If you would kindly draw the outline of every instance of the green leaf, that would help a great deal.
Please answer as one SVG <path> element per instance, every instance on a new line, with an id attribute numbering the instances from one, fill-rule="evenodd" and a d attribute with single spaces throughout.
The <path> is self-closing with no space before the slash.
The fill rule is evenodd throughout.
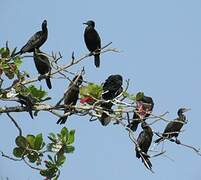
<path id="1" fill-rule="evenodd" d="M 51 139 L 56 139 L 56 135 L 53 133 L 49 133 L 49 137 L 53 138 Z"/>
<path id="2" fill-rule="evenodd" d="M 144 93 L 142 92 L 138 92 L 136 95 L 136 101 L 139 101 L 143 99 L 144 97 Z"/>
<path id="3" fill-rule="evenodd" d="M 65 153 L 73 153 L 75 149 L 74 146 L 67 146 L 65 149 Z"/>
<path id="4" fill-rule="evenodd" d="M 13 150 L 13 155 L 18 158 L 21 158 L 24 154 L 25 150 L 23 148 L 19 147 L 15 147 Z"/>
<path id="5" fill-rule="evenodd" d="M 46 170 L 41 170 L 40 173 L 41 175 L 46 177 L 50 179 L 56 176 L 56 171 L 57 173 L 58 169 L 57 167 L 51 167 L 53 168 L 44 169 Z"/>
<path id="6" fill-rule="evenodd" d="M 101 98 L 102 88 L 103 87 L 94 83 L 90 83 L 86 86 L 82 86 L 80 89 L 80 92 L 81 98 L 88 96 L 95 97 L 93 98 L 99 99 Z"/>
<path id="7" fill-rule="evenodd" d="M 42 148 L 43 140 L 42 133 L 38 134 L 35 138 L 34 147 L 34 149 L 39 150 Z"/>
<path id="8" fill-rule="evenodd" d="M 22 63 L 22 61 L 20 57 L 18 56 L 17 55 L 14 59 L 14 64 L 16 65 L 17 69 L 19 68 Z"/>
<path id="9" fill-rule="evenodd" d="M 68 129 L 65 127 L 64 126 L 61 130 L 61 136 L 67 136 L 68 134 Z"/>
<path id="10" fill-rule="evenodd" d="M 34 149 L 35 136 L 30 134 L 29 135 L 28 134 L 26 138 L 31 148 Z"/>
<path id="11" fill-rule="evenodd" d="M 34 85 L 30 85 L 32 86 L 29 86 L 26 90 L 27 95 L 29 93 L 31 93 L 34 98 L 35 98 L 40 102 L 41 101 L 43 97 L 45 97 L 47 93 L 40 88 L 41 89 L 36 88 Z"/>
<path id="12" fill-rule="evenodd" d="M 25 137 L 21 136 L 18 136 L 15 140 L 15 142 L 18 147 L 27 148 L 28 144 L 28 143 Z"/>
<path id="13" fill-rule="evenodd" d="M 54 143 L 58 142 L 56 141 L 58 140 L 54 139 L 50 136 L 47 137 Z"/>
<path id="14" fill-rule="evenodd" d="M 69 133 L 68 142 L 68 144 L 72 144 L 74 142 L 75 130 L 71 130 Z"/>
<path id="15" fill-rule="evenodd" d="M 58 180 L 59 175 L 58 175 L 54 177 L 53 180 Z"/>
<path id="16" fill-rule="evenodd" d="M 39 157 L 37 153 L 35 152 L 30 152 L 27 156 L 29 160 L 31 163 L 35 163 Z"/>
<path id="17" fill-rule="evenodd" d="M 48 159 L 52 162 L 54 162 L 52 157 L 49 155 L 47 155 Z"/>
<path id="18" fill-rule="evenodd" d="M 63 143 L 66 143 L 68 139 L 68 129 L 65 127 L 64 126 L 61 130 L 61 138 Z"/>
<path id="19" fill-rule="evenodd" d="M 10 52 L 9 48 L 2 48 L 0 49 L 1 57 L 4 58 L 8 58 L 10 54 Z"/>
<path id="20" fill-rule="evenodd" d="M 62 153 L 57 153 L 56 158 L 56 165 L 59 166 L 60 166 L 65 162 L 66 158 L 64 154 Z"/>
<path id="21" fill-rule="evenodd" d="M 9 65 L 8 64 L 4 62 L 4 63 L 1 64 L 1 66 L 4 70 L 5 71 L 7 69 L 9 69 Z"/>

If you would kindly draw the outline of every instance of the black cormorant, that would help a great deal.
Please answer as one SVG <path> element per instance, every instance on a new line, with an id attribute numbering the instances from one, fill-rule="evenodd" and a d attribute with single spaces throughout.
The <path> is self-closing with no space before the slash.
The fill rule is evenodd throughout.
<path id="1" fill-rule="evenodd" d="M 111 100 L 118 96 L 123 90 L 122 86 L 123 80 L 122 76 L 120 75 L 112 75 L 108 77 L 103 85 L 103 88 L 102 99 L 108 101 L 106 100 Z M 109 123 L 111 119 L 110 118 L 107 114 L 103 112 L 100 119 L 99 117 L 99 119 L 102 125 L 105 126 Z M 105 102 L 101 104 L 101 106 L 105 111 L 112 112 L 112 108 L 113 104 L 112 102 L 108 102 L 108 103 Z"/>
<path id="2" fill-rule="evenodd" d="M 168 123 L 162 135 L 164 137 L 161 137 L 156 140 L 155 139 L 155 143 L 158 143 L 166 139 L 172 139 L 170 138 L 175 137 L 177 142 L 177 138 L 181 129 L 186 122 L 186 117 L 183 113 L 191 109 L 184 108 L 180 108 L 177 113 L 178 115 L 178 117 L 174 120 Z"/>
<path id="3" fill-rule="evenodd" d="M 143 130 L 139 135 L 137 139 L 138 144 L 142 152 L 140 153 L 136 147 L 135 151 L 136 149 L 136 157 L 139 158 L 141 157 L 141 158 L 143 162 L 144 163 L 145 163 L 144 161 L 141 156 L 143 156 L 143 157 L 146 161 L 150 169 L 151 169 L 152 165 L 149 159 L 149 156 L 147 154 L 149 148 L 151 144 L 153 135 L 152 129 L 148 126 L 146 122 L 142 122 L 141 126 Z"/>
<path id="4" fill-rule="evenodd" d="M 65 95 L 64 100 L 64 104 L 67 105 L 71 106 L 72 105 L 76 105 L 77 101 L 79 97 L 79 87 L 82 83 L 83 79 L 81 75 L 76 75 L 73 79 L 71 83 L 70 82 L 69 87 Z M 57 124 L 64 124 L 66 122 L 67 118 L 67 116 L 65 117 L 61 117 L 57 122 Z M 65 108 L 64 113 L 64 114 L 68 112 L 73 110 L 72 108 L 69 107 Z"/>
<path id="5" fill-rule="evenodd" d="M 42 52 L 38 49 L 35 49 L 34 52 L 34 60 L 36 68 L 39 74 L 44 75 L 44 74 L 49 73 L 51 72 L 51 68 L 49 60 L 47 56 Z M 53 88 L 52 87 L 50 79 L 50 77 L 47 77 L 46 79 L 46 83 L 49 89 Z"/>
<path id="6" fill-rule="evenodd" d="M 34 52 L 35 47 L 36 48 L 39 48 L 44 44 L 47 39 L 48 35 L 47 22 L 45 19 L 42 24 L 42 31 L 39 31 L 34 34 L 21 49 L 20 51 L 14 54 L 14 56 L 28 52 Z"/>
<path id="7" fill-rule="evenodd" d="M 100 53 L 101 44 L 101 40 L 99 35 L 95 29 L 95 22 L 91 20 L 84 23 L 82 23 L 87 25 L 87 27 L 85 29 L 84 33 L 84 37 L 85 43 L 88 49 L 91 53 L 95 53 L 94 56 L 94 62 L 96 67 L 100 67 L 100 55 L 99 51 Z"/>
<path id="8" fill-rule="evenodd" d="M 33 116 L 32 109 L 35 103 L 35 99 L 33 98 L 31 94 L 24 96 L 26 95 L 18 94 L 17 96 L 19 100 L 17 101 L 22 105 L 20 106 L 25 106 L 27 109 L 27 113 L 28 111 L 30 115 L 33 120 Z"/>

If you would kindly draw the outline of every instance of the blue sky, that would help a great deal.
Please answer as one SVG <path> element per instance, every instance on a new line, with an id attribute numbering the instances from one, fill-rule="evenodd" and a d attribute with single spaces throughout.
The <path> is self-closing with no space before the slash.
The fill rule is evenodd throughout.
<path id="1" fill-rule="evenodd" d="M 72 1 L 61 0 L 57 1 L 39 0 L 32 1 L 22 0 L 2 0 L 0 8 L 1 26 L 0 43 L 2 47 L 8 39 L 10 46 L 20 48 L 32 34 L 40 29 L 41 22 L 46 18 L 48 22 L 49 37 L 42 50 L 46 52 L 60 51 L 64 58 L 60 63 L 65 64 L 71 56 L 72 51 L 76 51 L 74 56 L 78 57 L 88 52 L 83 41 L 84 27 L 82 23 L 92 18 L 96 23 L 96 28 L 101 37 L 103 46 L 112 40 L 112 46 L 122 51 L 121 53 L 109 53 L 101 55 L 101 65 L 100 69 L 95 68 L 92 56 L 70 70 L 77 72 L 85 65 L 87 80 L 101 83 L 111 74 L 121 74 L 126 79 L 131 78 L 129 92 L 143 91 L 148 95 L 152 96 L 155 102 L 154 113 L 158 114 L 169 111 L 167 118 L 172 119 L 176 117 L 177 108 L 184 106 L 192 109 L 187 113 L 189 122 L 184 128 L 185 132 L 181 134 L 180 139 L 184 143 L 201 147 L 200 132 L 200 102 L 201 82 L 200 78 L 201 56 L 201 0 L 195 0 L 158 0 L 108 1 L 104 0 L 100 1 L 89 0 L 81 1 L 76 0 Z M 127 134 L 121 127 L 111 125 L 103 128 L 98 122 L 89 122 L 88 117 L 80 118 L 72 115 L 66 125 L 70 128 L 76 129 L 75 153 L 68 156 L 67 162 L 62 169 L 61 179 L 94 179 L 98 180 L 117 179 L 141 179 L 158 180 L 181 179 L 185 180 L 194 179 L 201 179 L 200 167 L 201 163 L 201 158 L 191 150 L 166 142 L 167 155 L 174 159 L 174 163 L 163 156 L 152 160 L 155 175 L 146 170 L 140 160 L 136 159 L 133 145 L 129 140 Z M 60 130 L 61 126 L 56 125 L 56 119 L 50 114 L 41 112 L 34 120 L 30 119 L 27 113 L 17 113 L 16 118 L 24 130 L 24 134 L 43 132 L 43 135 Z M 42 179 L 37 173 L 23 164 L 14 162 L 1 158 L 0 163 L 0 178 L 19 179 L 23 180 Z M 5 115 L 1 115 L 0 150 L 11 153 L 17 131 Z M 51 103 L 55 103 L 62 94 L 68 83 L 60 79 L 53 79 L 53 89 L 49 92 L 44 82 L 38 83 L 44 87 L 52 98 Z M 22 68 L 32 72 L 32 76 L 37 74 L 32 59 L 26 59 Z M 162 122 L 153 127 L 161 132 L 166 124 Z"/>

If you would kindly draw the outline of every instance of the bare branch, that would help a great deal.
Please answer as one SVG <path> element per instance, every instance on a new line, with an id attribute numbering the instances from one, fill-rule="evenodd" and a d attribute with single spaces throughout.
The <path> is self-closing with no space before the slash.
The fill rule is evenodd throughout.
<path id="1" fill-rule="evenodd" d="M 28 163 L 24 157 L 23 160 L 25 163 L 27 165 L 32 169 L 36 170 L 41 171 L 42 169 L 35 167 Z"/>
<path id="2" fill-rule="evenodd" d="M 3 151 L 0 151 L 1 155 L 1 156 L 14 161 L 21 161 L 23 159 L 19 159 L 11 157 L 3 153 Z"/>
<path id="3" fill-rule="evenodd" d="M 20 83 L 23 84 L 23 85 L 35 82 L 39 79 L 44 79 L 48 77 L 49 76 L 55 75 L 56 74 L 74 65 L 79 63 L 84 59 L 90 56 L 92 54 L 90 53 L 85 55 L 84 55 L 79 58 L 78 59 L 73 61 L 73 65 L 71 60 L 69 64 L 63 66 L 57 70 L 56 70 L 50 73 L 52 74 L 49 74 L 49 73 L 42 75 L 40 75 L 34 78 L 28 80 L 24 80 L 24 81 Z M 104 51 L 99 52 L 101 53 L 105 53 L 110 51 L 113 52 L 117 52 L 117 50 L 113 49 L 107 49 Z M 102 48 L 100 49 L 102 49 L 110 45 L 111 43 L 111 42 Z"/>
<path id="4" fill-rule="evenodd" d="M 7 115 L 16 127 L 17 128 L 19 132 L 19 136 L 22 136 L 22 131 L 20 127 L 12 116 L 7 112 L 6 115 L 7 113 Z"/>

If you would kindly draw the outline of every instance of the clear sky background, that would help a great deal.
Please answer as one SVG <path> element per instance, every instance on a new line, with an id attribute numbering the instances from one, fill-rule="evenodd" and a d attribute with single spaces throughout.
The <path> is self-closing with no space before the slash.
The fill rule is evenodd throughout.
<path id="1" fill-rule="evenodd" d="M 41 24 L 44 19 L 48 20 L 49 38 L 41 49 L 48 53 L 52 51 L 61 51 L 64 58 L 60 63 L 65 64 L 71 56 L 72 51 L 76 51 L 74 56 L 78 57 L 88 52 L 85 46 L 83 38 L 84 27 L 82 23 L 91 19 L 96 22 L 96 28 L 101 37 L 103 46 L 112 40 L 112 46 L 123 51 L 119 53 L 109 53 L 101 55 L 101 65 L 99 69 L 95 68 L 92 56 L 70 70 L 77 72 L 85 65 L 87 80 L 99 83 L 103 82 L 110 74 L 120 74 L 126 79 L 131 78 L 129 92 L 135 93 L 139 91 L 144 91 L 146 95 L 152 96 L 155 102 L 154 115 L 169 111 L 167 118 L 172 119 L 176 117 L 177 108 L 185 106 L 192 109 L 187 114 L 189 122 L 184 128 L 185 132 L 181 134 L 180 140 L 186 144 L 194 145 L 196 147 L 201 147 L 200 129 L 201 123 L 200 119 L 201 65 L 201 0 L 154 0 L 112 1 L 104 0 L 100 1 L 90 0 L 79 1 L 75 0 L 71 1 L 61 0 L 56 1 L 44 0 L 1 0 L 0 11 L 0 46 L 4 46 L 7 39 L 10 46 L 21 48 L 31 35 L 41 29 Z M 136 159 L 133 145 L 128 138 L 127 133 L 119 126 L 110 125 L 106 127 L 102 127 L 99 122 L 89 122 L 87 117 L 79 118 L 75 116 L 71 116 L 66 126 L 76 130 L 75 152 L 69 155 L 65 164 L 62 169 L 60 180 L 69 179 L 75 180 L 82 179 L 106 180 L 111 179 L 119 180 L 123 179 L 164 180 L 175 179 L 190 180 L 201 180 L 201 157 L 196 155 L 192 150 L 170 143 L 166 143 L 167 155 L 175 160 L 173 162 L 163 156 L 152 159 L 154 174 L 146 170 L 140 160 Z M 16 118 L 26 134 L 43 132 L 44 136 L 51 132 L 58 132 L 62 127 L 57 125 L 55 117 L 48 113 L 41 112 L 33 121 L 27 113 L 17 113 Z M 43 179 L 37 173 L 20 162 L 14 162 L 0 157 L 0 178 L 14 180 L 36 180 Z M 15 138 L 18 132 L 13 125 L 5 115 L 1 115 L 0 150 L 11 154 Z M 37 83 L 44 87 L 52 98 L 51 103 L 55 103 L 63 94 L 68 82 L 60 79 L 52 79 L 53 89 L 48 91 L 45 82 Z M 22 68 L 31 72 L 33 76 L 37 74 L 32 59 L 26 59 Z M 158 131 L 163 131 L 165 123 L 161 122 L 153 128 Z"/>

